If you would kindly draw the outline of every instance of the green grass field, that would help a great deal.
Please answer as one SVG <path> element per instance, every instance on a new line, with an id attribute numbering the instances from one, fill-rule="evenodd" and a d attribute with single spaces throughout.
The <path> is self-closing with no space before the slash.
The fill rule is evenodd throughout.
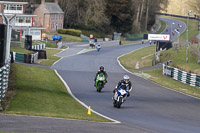
<path id="1" fill-rule="evenodd" d="M 45 49 L 47 54 L 47 59 L 41 59 L 39 60 L 39 64 L 46 65 L 50 65 L 48 66 L 54 65 L 52 64 L 61 58 L 62 57 L 55 56 L 53 55 L 60 52 L 63 50 L 57 49 L 47 49 L 49 48 Z"/>
<path id="2" fill-rule="evenodd" d="M 160 34 L 161 33 L 165 30 L 166 26 L 166 23 L 162 20 L 160 20 L 161 26 L 159 30 L 158 30 L 156 34 Z"/>
<path id="3" fill-rule="evenodd" d="M 161 57 L 161 61 L 173 60 L 172 61 L 170 64 L 172 66 L 174 66 L 189 72 L 200 74 L 200 64 L 197 64 L 197 56 L 191 54 L 195 52 L 191 52 L 193 51 L 190 52 L 190 47 L 188 49 L 188 64 L 186 61 L 186 48 L 187 47 L 183 46 L 179 49 L 178 53 L 176 50 L 170 49 L 166 51 L 162 52 Z M 197 47 L 194 43 L 193 46 L 196 50 L 197 53 Z"/>
<path id="4" fill-rule="evenodd" d="M 11 101 L 5 113 L 12 114 L 32 115 L 41 116 L 46 116 L 66 118 L 85 120 L 96 121 L 108 121 L 108 120 L 97 115 L 93 113 L 90 115 L 87 114 L 87 109 L 85 108 L 72 98 L 68 93 L 64 85 L 61 81 L 57 76 L 53 70 L 49 69 L 23 65 L 19 64 L 15 64 L 11 67 L 14 67 L 15 77 L 14 76 L 15 86 L 17 90 L 15 95 Z"/>
<path id="5" fill-rule="evenodd" d="M 155 46 L 149 46 L 131 53 L 121 57 L 119 59 L 120 62 L 124 67 L 132 72 L 137 75 L 148 79 L 153 81 L 157 83 L 167 87 L 196 97 L 200 97 L 200 89 L 193 87 L 190 86 L 186 84 L 184 84 L 174 80 L 173 79 L 166 76 L 162 75 L 162 69 L 157 69 L 142 71 L 138 71 L 134 70 L 137 62 L 138 62 L 140 68 L 145 67 L 152 66 L 151 62 L 152 64 L 153 55 L 151 55 L 153 52 L 155 48 Z M 200 71 L 199 66 L 196 62 L 190 63 L 184 63 L 186 62 L 182 61 L 182 58 L 184 58 L 183 53 L 184 55 L 184 50 L 177 53 L 177 52 L 171 49 L 162 53 L 162 60 L 167 60 L 171 59 L 174 61 L 171 63 L 176 62 L 179 67 L 182 68 L 190 68 L 188 69 L 192 71 L 199 72 Z M 192 56 L 189 56 L 189 61 L 193 62 L 192 61 Z M 166 58 L 169 56 L 170 56 L 170 58 Z"/>
<path id="6" fill-rule="evenodd" d="M 71 42 L 81 42 L 82 38 L 70 35 L 64 34 L 60 34 L 56 33 L 56 35 L 61 35 L 62 37 L 62 41 Z M 44 32 L 49 35 L 55 35 L 55 33 Z"/>
<path id="7" fill-rule="evenodd" d="M 119 58 L 119 60 L 124 67 L 128 69 L 135 69 L 140 68 L 147 67 L 152 65 L 152 61 L 154 54 L 155 49 L 155 45 L 154 45 L 141 49 L 143 50 L 136 50 L 136 51 L 129 54 L 127 54 Z M 137 67 L 136 66 L 137 63 Z"/>
<path id="8" fill-rule="evenodd" d="M 173 79 L 163 75 L 162 73 L 162 69 L 156 69 L 152 70 L 148 70 L 142 72 L 144 73 L 146 73 L 152 76 L 149 79 L 159 84 L 164 86 L 175 90 L 186 94 L 200 98 L 200 89 L 193 87 L 190 86 L 186 84 L 184 84 Z"/>

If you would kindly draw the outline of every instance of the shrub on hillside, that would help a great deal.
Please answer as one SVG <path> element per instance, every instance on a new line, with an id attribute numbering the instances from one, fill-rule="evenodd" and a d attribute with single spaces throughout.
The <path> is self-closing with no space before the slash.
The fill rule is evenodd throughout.
<path id="1" fill-rule="evenodd" d="M 59 28 L 58 33 L 63 34 L 67 34 L 80 37 L 81 32 L 82 33 L 80 30 L 72 29 L 60 29 Z"/>

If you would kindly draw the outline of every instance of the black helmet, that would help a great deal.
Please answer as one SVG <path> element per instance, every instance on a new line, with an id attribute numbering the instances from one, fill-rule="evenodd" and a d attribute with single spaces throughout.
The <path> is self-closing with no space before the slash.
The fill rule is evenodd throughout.
<path id="1" fill-rule="evenodd" d="M 104 67 L 102 65 L 100 68 L 100 71 L 104 71 Z"/>

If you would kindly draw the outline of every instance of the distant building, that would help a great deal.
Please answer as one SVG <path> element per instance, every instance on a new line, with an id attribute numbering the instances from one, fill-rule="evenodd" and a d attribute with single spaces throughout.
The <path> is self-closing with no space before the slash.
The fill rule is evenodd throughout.
<path id="1" fill-rule="evenodd" d="M 18 2 L 4 1 L 0 1 L 0 23 L 5 23 L 3 22 L 2 13 L 4 13 L 7 18 L 8 18 L 16 14 L 16 20 L 13 29 L 20 32 L 20 37 L 24 37 L 27 34 L 32 35 L 32 39 L 35 40 L 41 40 L 42 38 L 42 30 L 46 28 L 38 27 L 33 27 L 33 18 L 37 16 L 36 15 L 26 14 L 24 14 L 25 9 L 24 8 L 26 4 L 29 4 L 26 2 Z"/>
<path id="2" fill-rule="evenodd" d="M 44 1 L 46 0 L 41 0 L 41 3 L 38 8 L 35 9 L 34 14 L 37 15 L 34 19 L 35 24 L 36 26 L 40 26 L 45 27 L 47 32 L 57 32 L 58 29 L 62 29 L 63 27 L 64 17 L 64 13 L 58 4 L 58 0 L 55 0 L 55 3 L 48 3 Z"/>

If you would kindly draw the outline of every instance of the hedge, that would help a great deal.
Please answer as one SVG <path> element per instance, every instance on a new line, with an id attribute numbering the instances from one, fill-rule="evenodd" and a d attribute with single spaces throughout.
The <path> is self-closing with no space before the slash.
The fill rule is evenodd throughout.
<path id="1" fill-rule="evenodd" d="M 59 28 L 58 33 L 63 34 L 67 34 L 80 37 L 81 32 L 82 33 L 80 30 L 72 29 L 60 29 Z"/>

